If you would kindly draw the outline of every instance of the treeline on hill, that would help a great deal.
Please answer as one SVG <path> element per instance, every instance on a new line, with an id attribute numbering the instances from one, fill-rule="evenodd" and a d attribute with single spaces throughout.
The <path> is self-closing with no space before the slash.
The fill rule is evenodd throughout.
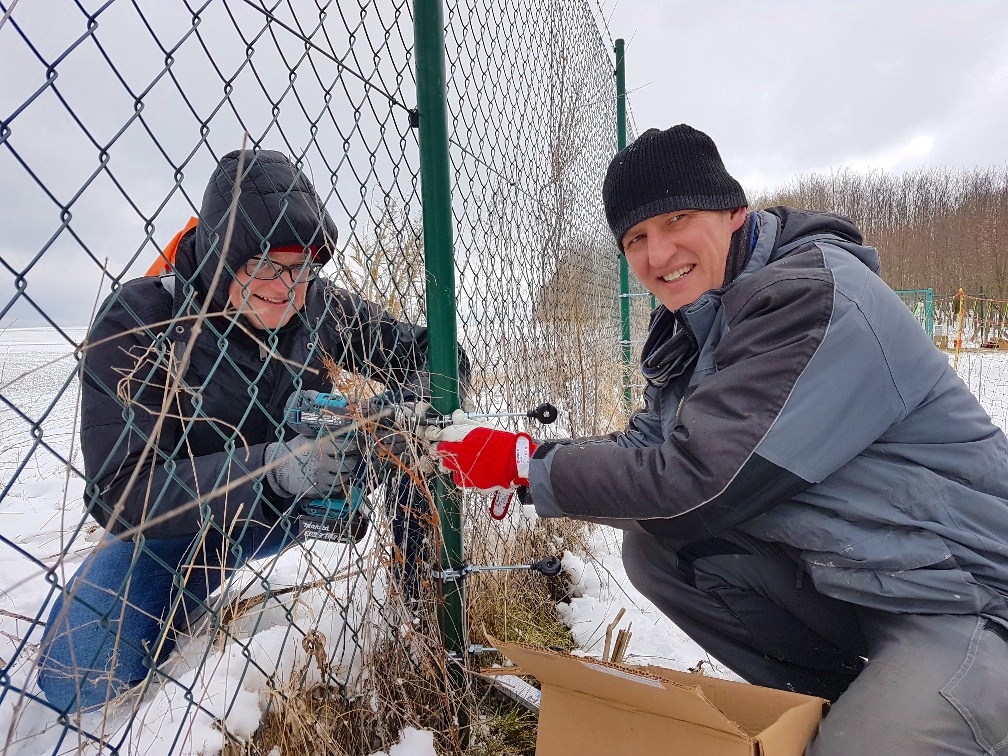
<path id="1" fill-rule="evenodd" d="M 861 229 L 867 243 L 877 247 L 881 253 L 883 279 L 894 289 L 933 289 L 936 298 L 952 297 L 961 286 L 967 294 L 1008 300 L 1008 167 L 955 171 L 941 168 L 921 169 L 900 174 L 858 173 L 847 169 L 829 174 L 811 174 L 797 178 L 773 192 L 753 198 L 752 207 L 763 208 L 778 205 L 814 210 L 827 210 L 847 216 Z"/>

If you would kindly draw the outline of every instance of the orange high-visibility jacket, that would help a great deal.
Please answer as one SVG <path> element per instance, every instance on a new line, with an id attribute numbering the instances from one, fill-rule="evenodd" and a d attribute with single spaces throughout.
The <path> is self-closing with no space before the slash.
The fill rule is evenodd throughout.
<path id="1" fill-rule="evenodd" d="M 181 239 L 187 232 L 196 227 L 198 222 L 197 217 L 194 216 L 189 219 L 184 228 L 174 236 L 159 256 L 146 272 L 144 276 L 158 276 L 171 270 L 175 260 L 177 248 Z"/>

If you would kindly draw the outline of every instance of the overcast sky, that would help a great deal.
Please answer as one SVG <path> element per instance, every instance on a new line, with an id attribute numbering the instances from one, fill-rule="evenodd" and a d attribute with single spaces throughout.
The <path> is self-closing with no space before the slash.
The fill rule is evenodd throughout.
<path id="1" fill-rule="evenodd" d="M 728 168 L 751 193 L 776 186 L 799 174 L 843 168 L 878 168 L 896 172 L 923 166 L 1005 166 L 1008 153 L 1008 1 L 999 0 L 603 0 L 612 36 L 626 39 L 626 75 L 632 110 L 639 130 L 686 122 L 709 133 L 718 145 Z"/>
<path id="2" fill-rule="evenodd" d="M 15 298 L 19 303 L 0 318 L 0 327 L 40 325 L 43 319 L 16 292 L 27 282 L 25 292 L 61 325 L 86 324 L 95 302 L 105 256 L 112 272 L 138 276 L 197 204 L 214 159 L 239 143 L 242 122 L 252 134 L 267 132 L 266 147 L 286 149 L 270 120 L 270 102 L 262 94 L 266 85 L 277 99 L 288 85 L 287 68 L 262 32 L 262 14 L 243 2 L 211 3 L 201 16 L 200 33 L 226 76 L 239 70 L 232 96 L 241 124 L 229 106 L 221 107 L 222 76 L 213 70 L 177 1 L 116 2 L 101 12 L 96 40 L 75 44 L 88 25 L 85 14 L 64 0 L 21 0 L 13 16 L 46 61 L 59 60 L 57 87 L 99 145 L 113 139 L 107 170 L 100 170 L 101 152 L 45 86 L 46 66 L 9 24 L 0 31 L 0 116 L 13 130 L 0 149 L 0 257 L 16 271 L 30 269 L 22 281 L 0 265 L 0 311 Z M 586 0 L 609 19 L 609 35 L 626 39 L 626 68 L 632 115 L 638 130 L 687 122 L 713 136 L 729 169 L 752 196 L 812 171 L 883 169 L 894 173 L 923 166 L 962 168 L 1008 164 L 1008 0 Z M 367 128 L 360 129 L 343 155 L 344 131 L 356 118 L 373 119 L 372 129 L 404 129 L 405 105 L 391 106 L 372 92 L 377 110 L 367 106 L 336 123 L 323 119 L 318 142 L 333 154 L 309 153 L 307 161 L 326 177 L 323 163 L 335 159 L 341 184 L 330 188 L 330 210 L 342 225 L 361 214 L 359 185 L 391 172 L 401 156 L 365 144 Z M 307 144 L 307 122 L 293 96 L 286 96 L 281 122 L 290 144 Z M 164 56 L 137 15 L 137 6 L 168 48 L 182 40 L 171 72 L 187 92 L 185 102 L 162 72 Z M 144 124 L 136 119 L 134 104 L 102 55 L 108 55 L 127 82 L 144 96 Z M 303 65 L 297 91 L 315 109 L 321 92 Z M 335 49 L 358 53 L 331 14 L 326 30 Z M 368 95 L 348 76 L 335 91 L 335 100 L 365 101 Z M 234 32 L 235 17 L 256 45 L 257 77 L 244 64 L 246 41 Z M 382 0 L 367 12 L 367 24 L 378 24 L 392 3 Z M 281 31 L 288 58 L 296 61 L 304 45 Z M 200 120 L 214 114 L 207 145 L 199 146 Z M 173 165 L 185 165 L 185 182 L 173 189 Z M 389 59 L 384 77 L 391 84 L 401 64 Z M 64 202 L 73 210 L 66 228 L 60 212 Z M 392 39 L 392 44 L 408 44 L 409 31 Z M 153 232 L 146 242 L 145 218 L 153 218 Z M 321 75 L 330 83 L 337 74 L 331 65 Z M 401 61 L 406 55 L 398 48 L 386 57 Z M 26 164 L 47 190 L 27 175 Z M 400 94 L 411 106 L 411 91 Z M 380 162 L 370 167 L 369 152 Z"/>

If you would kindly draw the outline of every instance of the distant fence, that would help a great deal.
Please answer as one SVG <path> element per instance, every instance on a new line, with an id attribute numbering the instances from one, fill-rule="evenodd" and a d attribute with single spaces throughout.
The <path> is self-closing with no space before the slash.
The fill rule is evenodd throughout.
<path id="1" fill-rule="evenodd" d="M 445 577 L 437 571 L 438 520 L 426 482 L 374 470 L 372 527 L 357 546 L 296 543 L 227 577 L 201 620 L 179 629 L 177 652 L 136 690 L 79 719 L 49 708 L 34 681 L 38 647 L 49 610 L 103 533 L 83 510 L 98 505 L 77 444 L 79 358 L 89 348 L 84 329 L 104 297 L 143 272 L 198 207 L 206 180 L 222 155 L 242 145 L 283 151 L 311 177 L 339 231 L 336 258 L 321 275 L 417 324 L 428 322 L 418 124 L 415 25 L 417 3 L 270 3 L 247 0 L 207 0 L 183 4 L 111 0 L 93 8 L 0 1 L 0 63 L 5 73 L 0 95 L 0 287 L 0 532 L 0 752 L 213 752 L 256 740 L 262 754 L 279 742 L 292 752 L 369 752 L 389 747 L 405 724 L 435 730 L 443 752 L 461 751 L 458 680 L 450 678 L 437 624 Z M 458 339 L 473 365 L 471 401 L 484 413 L 520 412 L 548 399 L 561 410 L 558 427 L 545 429 L 514 417 L 500 422 L 543 433 L 591 435 L 620 426 L 625 414 L 618 258 L 601 209 L 600 180 L 617 145 L 613 45 L 588 0 L 524 0 L 510 5 L 452 0 L 445 5 L 444 49 L 426 52 L 445 59 Z M 488 519 L 484 497 L 454 493 L 468 560 L 517 563 L 563 549 L 562 535 L 545 535 L 515 506 L 503 524 Z M 638 345 L 646 328 L 647 297 L 633 297 L 630 342 Z M 381 495 L 397 486 L 410 488 L 407 512 Z M 531 595 L 527 576 L 508 574 L 493 579 Z M 185 464 L 185 452 L 164 448 L 161 465 Z M 524 639 L 507 616 L 494 633 Z M 115 633 L 116 617 L 104 615 L 94 632 Z M 137 560 L 150 552 L 141 528 L 134 545 Z M 221 449 L 240 449 L 240 442 L 224 433 Z M 226 552 L 239 537 L 220 532 Z M 479 626 L 465 639 L 486 643 Z M 176 638 L 166 623 L 158 642 Z"/>
<path id="2" fill-rule="evenodd" d="M 934 297 L 930 289 L 910 292 L 902 291 L 897 292 L 924 325 L 928 312 L 933 320 L 932 334 L 938 345 L 944 349 L 955 349 L 957 345 L 961 349 L 992 350 L 1008 350 L 1008 300 L 966 293 L 962 289 L 957 294 Z"/>
<path id="3" fill-rule="evenodd" d="M 1004 429 L 1008 428 L 1008 300 L 966 294 L 962 290 L 956 295 L 935 297 L 932 289 L 918 290 L 901 290 L 897 292 L 938 346 L 949 353 L 949 357 L 957 371 L 998 425 Z"/>
<path id="4" fill-rule="evenodd" d="M 897 290 L 896 292 L 908 307 L 928 334 L 933 338 L 935 334 L 934 329 L 934 298 L 932 289 L 921 289 L 917 290 Z"/>
<path id="5" fill-rule="evenodd" d="M 913 290 L 896 290 L 897 295 L 901 298 L 930 336 L 939 340 L 939 345 L 948 348 L 947 344 L 955 344 L 956 338 L 961 341 L 960 347 L 965 346 L 986 349 L 1008 349 L 1008 301 L 982 295 L 972 295 L 963 293 L 935 298 L 933 288 Z M 962 333 L 960 334 L 960 312 L 962 312 Z"/>

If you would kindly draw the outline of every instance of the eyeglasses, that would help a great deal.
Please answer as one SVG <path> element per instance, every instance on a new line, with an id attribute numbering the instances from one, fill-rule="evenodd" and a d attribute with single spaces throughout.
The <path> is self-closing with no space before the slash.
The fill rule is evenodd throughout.
<path id="1" fill-rule="evenodd" d="M 288 274 L 287 278 L 293 284 L 314 280 L 320 272 L 323 265 L 304 261 L 291 265 L 284 265 L 265 257 L 255 257 L 246 261 L 241 268 L 246 275 L 258 280 L 272 280 L 281 277 L 284 273 Z"/>

